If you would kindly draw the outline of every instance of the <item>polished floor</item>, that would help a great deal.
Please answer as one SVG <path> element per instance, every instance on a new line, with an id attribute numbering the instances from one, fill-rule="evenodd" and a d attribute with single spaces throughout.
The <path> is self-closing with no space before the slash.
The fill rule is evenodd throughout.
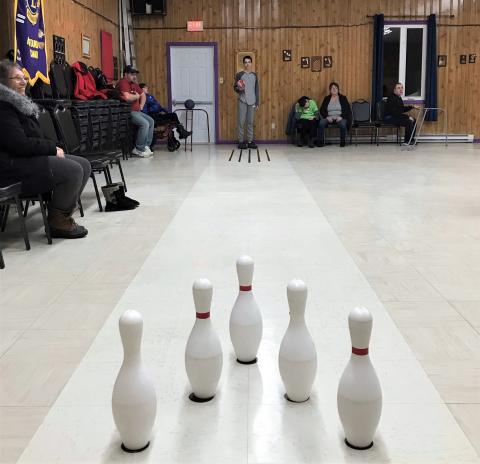
<path id="1" fill-rule="evenodd" d="M 11 222 L 1 239 L 7 266 L 0 274 L 0 462 L 47 463 L 139 462 L 224 463 L 479 463 L 480 448 L 480 151 L 473 145 L 423 145 L 409 153 L 394 146 L 303 149 L 286 146 L 267 147 L 272 161 L 228 161 L 231 148 L 198 146 L 193 153 L 158 151 L 153 159 L 131 159 L 125 165 L 130 194 L 143 204 L 134 212 L 98 213 L 90 184 L 84 196 L 87 216 L 80 220 L 91 231 L 85 240 L 46 243 L 36 209 L 28 220 L 33 250 L 25 252 Z M 110 410 L 111 390 L 123 355 L 117 328 L 119 314 L 130 307 L 141 311 L 145 319 L 143 355 L 156 383 L 158 414 L 150 449 L 137 456 L 122 454 Z M 349 355 L 348 312 L 355 305 L 367 306 L 375 318 L 370 352 L 382 386 L 385 404 L 374 447 L 363 453 L 345 448 L 336 408 L 336 386 Z M 298 405 L 285 402 L 277 365 L 278 347 L 289 320 L 285 286 L 292 277 L 300 277 L 308 284 L 307 320 L 318 351 L 319 365 L 311 401 Z M 212 319 L 223 345 L 224 367 L 216 399 L 200 406 L 188 400 L 189 387 L 183 364 L 183 348 L 195 317 L 190 287 L 195 278 L 205 276 L 214 283 Z M 228 316 L 237 292 L 235 259 L 246 252 L 256 259 L 254 290 L 264 316 L 264 336 L 256 366 L 240 366 L 235 362 L 228 334 Z"/>

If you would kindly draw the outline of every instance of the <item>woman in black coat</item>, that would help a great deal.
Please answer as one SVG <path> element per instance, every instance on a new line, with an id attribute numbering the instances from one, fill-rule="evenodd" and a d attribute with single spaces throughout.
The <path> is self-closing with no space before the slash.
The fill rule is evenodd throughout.
<path id="1" fill-rule="evenodd" d="M 325 128 L 333 124 L 339 127 L 340 131 L 341 147 L 345 147 L 345 142 L 347 130 L 351 125 L 352 117 L 352 112 L 347 97 L 339 93 L 339 85 L 335 82 L 331 82 L 329 86 L 330 93 L 324 99 L 320 108 L 320 114 L 322 118 L 319 123 L 318 139 L 317 144 L 320 146 L 324 146 L 325 140 Z"/>
<path id="2" fill-rule="evenodd" d="M 81 238 L 88 234 L 88 230 L 74 222 L 72 215 L 80 195 L 90 175 L 90 163 L 83 158 L 64 154 L 63 150 L 56 146 L 56 142 L 45 136 L 38 122 L 39 107 L 25 95 L 26 80 L 22 71 L 16 64 L 8 61 L 0 61 L 0 119 L 1 123 L 0 140 L 0 187 L 22 181 L 22 193 L 27 195 L 52 192 L 52 198 L 48 205 L 48 219 L 53 238 Z"/>

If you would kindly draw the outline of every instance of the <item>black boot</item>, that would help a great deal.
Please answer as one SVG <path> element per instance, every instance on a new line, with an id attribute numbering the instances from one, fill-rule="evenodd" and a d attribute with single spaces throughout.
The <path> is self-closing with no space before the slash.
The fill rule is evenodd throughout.
<path id="1" fill-rule="evenodd" d="M 133 199 L 126 196 L 125 193 L 125 187 L 123 183 L 124 182 L 119 182 L 115 183 L 109 184 L 110 187 L 113 187 L 118 186 L 118 190 L 120 191 L 120 195 L 123 197 L 124 201 L 125 202 L 133 204 L 136 208 L 137 207 L 141 204 L 139 202 Z"/>
<path id="2" fill-rule="evenodd" d="M 176 128 L 179 134 L 179 138 L 181 139 L 185 139 L 191 135 L 192 133 L 192 131 L 186 131 L 182 124 L 178 124 Z"/>
<path id="3" fill-rule="evenodd" d="M 119 185 L 110 185 L 102 186 L 102 191 L 105 197 L 106 202 L 105 212 L 128 210 L 135 209 L 136 205 L 128 201 L 122 193 Z"/>

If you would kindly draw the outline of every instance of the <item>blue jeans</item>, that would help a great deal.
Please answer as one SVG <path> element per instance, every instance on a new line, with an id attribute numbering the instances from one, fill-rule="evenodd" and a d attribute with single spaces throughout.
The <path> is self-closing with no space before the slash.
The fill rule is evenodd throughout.
<path id="1" fill-rule="evenodd" d="M 318 141 L 321 143 L 325 143 L 325 128 L 326 128 L 330 125 L 336 125 L 340 130 L 340 134 L 341 140 L 345 141 L 347 130 L 347 121 L 346 119 L 342 119 L 339 123 L 335 122 L 333 123 L 329 123 L 327 119 L 321 119 L 319 123 L 318 137 Z"/>
<path id="2" fill-rule="evenodd" d="M 132 123 L 138 127 L 138 132 L 137 134 L 135 146 L 137 150 L 144 151 L 145 147 L 150 147 L 151 143 L 152 145 L 154 126 L 154 121 L 151 117 L 140 111 L 132 111 L 131 113 Z"/>

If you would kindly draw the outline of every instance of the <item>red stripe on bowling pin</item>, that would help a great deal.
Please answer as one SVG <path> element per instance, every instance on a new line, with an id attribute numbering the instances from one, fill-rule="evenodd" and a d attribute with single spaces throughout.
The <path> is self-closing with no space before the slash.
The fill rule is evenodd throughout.
<path id="1" fill-rule="evenodd" d="M 369 348 L 358 348 L 352 347 L 352 353 L 357 355 L 359 356 L 363 356 L 368 355 L 369 351 Z"/>
<path id="2" fill-rule="evenodd" d="M 210 317 L 210 312 L 201 313 L 197 312 L 196 313 L 196 318 L 201 319 L 206 319 Z"/>
<path id="3" fill-rule="evenodd" d="M 252 285 L 244 286 L 240 285 L 240 291 L 251 291 L 252 289 Z"/>

